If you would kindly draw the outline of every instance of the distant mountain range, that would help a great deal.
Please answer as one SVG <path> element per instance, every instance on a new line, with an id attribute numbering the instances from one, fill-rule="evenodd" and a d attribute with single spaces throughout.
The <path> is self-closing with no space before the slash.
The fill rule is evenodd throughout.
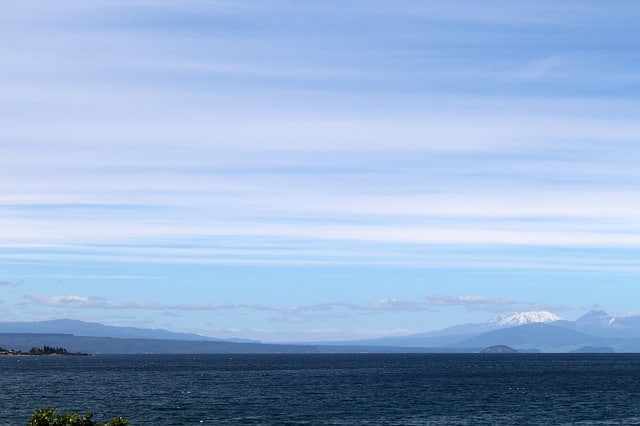
<path id="1" fill-rule="evenodd" d="M 77 336 L 98 337 L 131 338 L 161 339 L 187 341 L 212 341 L 221 340 L 194 334 L 172 332 L 167 330 L 159 329 L 147 329 L 131 327 L 124 327 L 110 326 L 95 322 L 86 322 L 77 320 L 65 319 L 32 322 L 10 322 L 0 323 L 0 333 L 19 333 L 60 334 L 71 334 Z"/>
<path id="2" fill-rule="evenodd" d="M 640 316 L 615 317 L 601 310 L 592 310 L 574 321 L 567 320 L 547 311 L 525 312 L 496 317 L 484 323 L 464 324 L 426 333 L 361 340 L 305 343 L 273 344 L 237 339 L 218 339 L 194 334 L 173 332 L 165 330 L 110 326 L 98 323 L 64 319 L 38 322 L 14 322 L 0 323 L 0 346 L 9 349 L 27 350 L 34 346 L 61 346 L 73 352 L 105 353 L 346 353 L 369 352 L 479 352 L 492 346 L 507 346 L 522 352 L 640 352 Z"/>
<path id="3" fill-rule="evenodd" d="M 162 329 L 149 329 L 132 327 L 110 326 L 95 322 L 87 322 L 78 320 L 66 319 L 51 320 L 32 322 L 0 322 L 0 333 L 26 333 L 49 334 L 70 334 L 75 336 L 120 338 L 125 339 L 131 338 L 148 339 L 157 339 L 183 341 L 210 341 L 244 343 L 260 343 L 259 341 L 246 339 L 220 339 L 189 333 L 183 333 L 173 332 Z"/>
<path id="4" fill-rule="evenodd" d="M 306 345 L 271 345 L 252 340 L 236 339 L 217 339 L 196 334 L 171 332 L 163 329 L 146 329 L 142 328 L 110 326 L 99 323 L 67 319 L 32 322 L 10 322 L 0 323 L 0 347 L 8 349 L 29 350 L 32 346 L 41 347 L 45 345 L 65 348 L 70 351 L 98 354 L 157 353 L 270 353 L 293 352 L 318 352 L 317 348 Z"/>
<path id="5" fill-rule="evenodd" d="M 377 346 L 415 347 L 448 349 L 453 352 L 460 351 L 468 352 L 491 346 L 504 345 L 525 351 L 560 352 L 586 351 L 590 348 L 599 352 L 640 352 L 640 316 L 615 317 L 601 310 L 592 310 L 574 321 L 567 320 L 547 311 L 525 312 L 494 318 L 484 323 L 463 324 L 431 332 L 374 339 L 343 342 L 338 344 Z M 336 342 L 319 342 L 324 345 L 336 344 Z"/>

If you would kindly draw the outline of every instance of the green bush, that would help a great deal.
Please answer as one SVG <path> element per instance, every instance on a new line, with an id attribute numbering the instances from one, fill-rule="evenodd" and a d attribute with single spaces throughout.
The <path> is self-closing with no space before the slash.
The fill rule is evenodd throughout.
<path id="1" fill-rule="evenodd" d="M 102 424 L 92 420 L 94 414 L 90 412 L 85 415 L 81 415 L 74 413 L 56 414 L 55 410 L 49 407 L 45 407 L 36 410 L 31 417 L 26 426 L 95 426 L 99 425 L 110 426 L 128 426 L 132 424 L 122 417 L 117 417 L 106 423 Z"/>

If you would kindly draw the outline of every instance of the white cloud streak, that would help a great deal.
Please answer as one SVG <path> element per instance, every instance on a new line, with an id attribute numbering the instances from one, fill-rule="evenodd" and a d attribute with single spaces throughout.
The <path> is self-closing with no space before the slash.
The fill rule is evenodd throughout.
<path id="1" fill-rule="evenodd" d="M 56 295 L 27 294 L 23 298 L 38 304 L 54 308 L 78 309 L 123 310 L 195 311 L 247 310 L 279 314 L 286 317 L 300 318 L 330 315 L 331 316 L 340 315 L 340 312 L 353 313 L 377 314 L 425 311 L 444 306 L 464 307 L 468 309 L 493 311 L 497 309 L 513 309 L 519 303 L 511 299 L 489 298 L 481 296 L 452 295 L 431 295 L 419 301 L 389 298 L 361 304 L 341 302 L 321 303 L 311 305 L 293 306 L 276 306 L 252 304 L 203 303 L 183 304 L 164 304 L 145 301 L 118 301 L 96 296 Z"/>
<path id="2" fill-rule="evenodd" d="M 95 309 L 118 310 L 174 310 L 189 311 L 193 310 L 204 311 L 210 311 L 235 308 L 235 305 L 215 304 L 203 304 L 199 305 L 183 304 L 168 305 L 145 301 L 118 301 L 96 296 L 89 297 L 74 295 L 55 295 L 49 296 L 34 294 L 29 294 L 24 296 L 29 301 L 42 305 L 55 308 L 76 309 Z"/>
<path id="3" fill-rule="evenodd" d="M 152 261 L 202 263 L 389 263 L 422 266 L 524 265 L 539 268 L 635 268 L 624 258 L 601 261 L 597 249 L 634 252 L 640 249 L 640 200 L 637 196 L 640 104 L 628 92 L 625 79 L 637 71 L 624 54 L 608 53 L 604 59 L 592 54 L 596 43 L 621 49 L 636 25 L 632 16 L 583 2 L 525 4 L 513 9 L 494 2 L 480 6 L 471 1 L 464 7 L 411 1 L 396 5 L 342 4 L 340 17 L 324 5 L 290 4 L 286 14 L 272 4 L 224 2 L 209 4 L 156 2 L 74 4 L 60 1 L 55 8 L 18 3 L 7 7 L 0 36 L 16 42 L 3 47 L 0 138 L 12 142 L 0 146 L 0 260 Z M 494 247 L 583 250 L 587 260 L 569 252 L 551 263 L 552 256 L 497 254 Z M 592 40 L 593 25 L 609 25 L 609 39 Z M 311 21 L 311 17 L 342 22 L 331 32 Z M 265 247 L 244 247 L 249 238 L 266 242 Z M 522 30 L 516 42 L 512 36 L 515 24 Z M 474 23 L 462 33 L 456 25 Z M 559 36 L 570 47 L 558 48 Z M 441 247 L 458 249 L 436 254 Z"/>
<path id="4" fill-rule="evenodd" d="M 489 308 L 489 310 L 506 307 L 507 308 L 512 307 L 518 303 L 513 300 L 501 298 L 490 298 L 474 295 L 459 295 L 455 296 L 447 295 L 434 295 L 426 297 L 426 303 L 432 306 L 461 306 L 470 309 L 478 309 L 483 310 Z"/>

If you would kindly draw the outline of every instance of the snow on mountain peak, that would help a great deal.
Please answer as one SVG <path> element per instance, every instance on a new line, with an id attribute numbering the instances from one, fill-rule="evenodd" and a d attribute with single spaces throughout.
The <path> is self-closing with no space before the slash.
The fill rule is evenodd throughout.
<path id="1" fill-rule="evenodd" d="M 547 311 L 531 311 L 529 312 L 525 312 L 517 313 L 505 316 L 499 316 L 495 317 L 489 321 L 489 324 L 500 326 L 511 326 L 522 325 L 532 323 L 548 323 L 565 319 Z"/>

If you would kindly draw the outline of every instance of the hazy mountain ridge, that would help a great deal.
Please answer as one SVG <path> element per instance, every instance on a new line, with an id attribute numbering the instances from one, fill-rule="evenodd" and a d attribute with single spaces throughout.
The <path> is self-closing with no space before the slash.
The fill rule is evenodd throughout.
<path id="1" fill-rule="evenodd" d="M 613 316 L 602 310 L 592 310 L 574 321 L 563 324 L 563 326 L 598 336 L 606 337 L 629 338 L 640 338 L 640 316 L 631 316 L 621 317 Z"/>
<path id="2" fill-rule="evenodd" d="M 31 322 L 8 322 L 0 323 L 0 333 L 34 333 L 41 334 L 45 333 L 58 334 L 68 334 L 76 336 L 93 337 L 128 338 L 153 339 L 159 339 L 183 341 L 225 341 L 255 343 L 258 342 L 248 340 L 244 341 L 240 339 L 220 339 L 189 333 L 184 333 L 174 332 L 162 329 L 150 329 L 131 327 L 112 326 L 99 323 L 68 319 L 51 320 Z"/>
<path id="3" fill-rule="evenodd" d="M 484 323 L 458 325 L 435 331 L 402 336 L 391 336 L 374 339 L 344 341 L 273 344 L 237 339 L 219 339 L 187 333 L 177 333 L 166 330 L 108 326 L 104 324 L 70 320 L 0 323 L 0 346 L 19 349 L 45 345 L 64 346 L 69 350 L 92 353 L 272 353 L 276 352 L 303 353 L 405 352 L 478 352 L 487 347 L 505 345 L 522 352 L 597 352 L 640 352 L 640 316 L 614 317 L 601 310 L 593 310 L 573 321 L 564 319 L 547 311 L 517 313 L 493 318 Z"/>
<path id="4" fill-rule="evenodd" d="M 548 311 L 533 311 L 495 317 L 484 323 L 464 324 L 430 332 L 401 336 L 387 337 L 347 342 L 352 345 L 384 346 L 446 348 L 454 352 L 459 350 L 468 351 L 498 345 L 507 345 L 522 350 L 537 350 L 555 352 L 566 352 L 589 348 L 605 348 L 623 352 L 640 352 L 640 316 L 614 317 L 602 310 L 593 310 L 573 321 L 565 319 Z"/>
<path id="5" fill-rule="evenodd" d="M 28 350 L 32 347 L 52 346 L 57 347 L 63 347 L 71 352 L 81 352 L 91 354 L 240 354 L 263 353 L 319 353 L 320 351 L 317 347 L 310 345 L 272 344 L 256 343 L 240 343 L 225 341 L 203 341 L 131 338 L 124 338 L 85 336 L 75 336 L 70 334 L 36 333 L 0 333 L 0 347 L 22 350 Z"/>
<path id="6" fill-rule="evenodd" d="M 457 342 L 451 346 L 469 348 L 499 345 L 506 345 L 517 348 L 528 349 L 539 349 L 545 351 L 569 351 L 578 347 L 583 347 L 587 346 L 596 347 L 608 346 L 616 343 L 615 340 L 591 335 L 555 325 L 544 323 L 531 323 L 523 325 L 496 330 Z"/>

